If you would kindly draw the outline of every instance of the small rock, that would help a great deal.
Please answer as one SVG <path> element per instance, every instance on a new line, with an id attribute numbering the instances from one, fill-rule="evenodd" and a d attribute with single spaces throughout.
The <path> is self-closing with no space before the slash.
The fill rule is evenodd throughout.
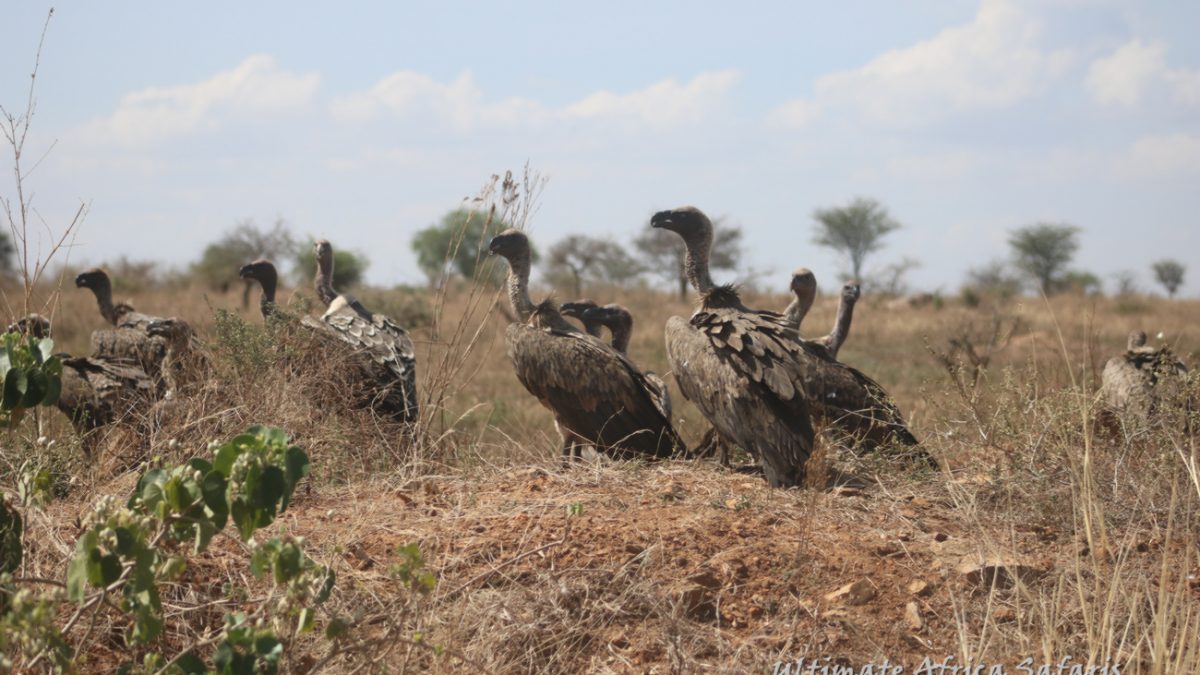
<path id="1" fill-rule="evenodd" d="M 900 547 L 894 543 L 885 543 L 875 547 L 875 554 L 881 557 L 890 557 L 899 554 L 901 551 Z"/>
<path id="2" fill-rule="evenodd" d="M 1018 580 L 1024 583 L 1030 583 L 1044 575 L 1044 571 L 1033 566 L 1015 561 L 998 559 L 981 562 L 963 562 L 957 569 L 958 573 L 962 575 L 968 583 L 976 585 L 985 584 L 1005 588 L 1013 586 Z"/>
<path id="3" fill-rule="evenodd" d="M 905 620 L 909 628 L 913 631 L 919 631 L 925 626 L 918 606 L 916 602 L 908 602 L 905 607 Z"/>
<path id="4" fill-rule="evenodd" d="M 925 581 L 920 579 L 915 579 L 908 584 L 907 589 L 910 594 L 915 596 L 922 597 L 928 596 L 933 590 L 931 585 Z"/>
<path id="5" fill-rule="evenodd" d="M 933 539 L 938 542 L 943 542 L 949 539 L 949 535 L 939 531 L 934 533 Z"/>
<path id="6" fill-rule="evenodd" d="M 829 602 L 838 602 L 853 606 L 864 605 L 876 597 L 876 590 L 873 584 L 867 579 L 861 579 L 855 582 L 848 584 L 824 596 L 825 600 Z"/>

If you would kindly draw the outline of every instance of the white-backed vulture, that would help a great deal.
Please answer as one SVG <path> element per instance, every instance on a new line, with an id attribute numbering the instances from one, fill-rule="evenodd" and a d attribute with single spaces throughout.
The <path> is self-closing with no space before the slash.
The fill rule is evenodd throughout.
<path id="1" fill-rule="evenodd" d="M 511 228 L 491 239 L 489 250 L 509 261 L 508 294 L 518 322 L 510 324 L 506 332 L 507 350 L 518 378 L 528 391 L 553 413 L 563 439 L 563 459 L 579 457 L 583 445 L 592 445 L 599 451 L 616 458 L 648 457 L 667 458 L 686 448 L 669 421 L 654 401 L 652 388 L 641 371 L 612 347 L 580 331 L 563 318 L 555 304 L 548 301 L 535 306 L 529 298 L 527 289 L 530 260 L 530 248 L 526 234 Z"/>
<path id="2" fill-rule="evenodd" d="M 806 267 L 799 267 L 792 273 L 790 288 L 794 297 L 785 309 L 783 314 L 788 323 L 799 331 L 803 321 L 809 312 L 815 300 L 817 288 L 817 284 L 814 273 Z"/>
<path id="3" fill-rule="evenodd" d="M 116 364 L 102 358 L 92 357 L 73 357 L 67 354 L 59 354 L 63 367 L 61 379 L 61 392 L 56 405 L 70 420 L 78 433 L 84 434 L 95 429 L 121 420 L 149 406 L 154 395 L 154 382 L 141 369 L 135 366 Z M 85 444 L 85 450 L 91 447 Z"/>
<path id="4" fill-rule="evenodd" d="M 674 231 L 682 237 L 686 246 L 685 273 L 692 286 L 701 294 L 701 305 L 689 320 L 671 316 L 666 325 L 667 356 L 683 395 L 695 404 L 721 435 L 747 450 L 760 462 L 771 486 L 798 486 L 802 482 L 815 437 L 803 381 L 803 362 L 816 358 L 803 349 L 798 333 L 781 314 L 746 309 L 733 286 L 715 287 L 709 274 L 708 261 L 713 235 L 711 220 L 695 207 L 686 207 L 657 213 L 651 218 L 651 226 Z"/>
<path id="5" fill-rule="evenodd" d="M 585 311 L 598 307 L 597 303 L 589 299 L 582 299 L 574 301 L 565 302 L 560 305 L 560 311 L 562 315 L 578 320 L 583 324 L 585 332 L 590 335 L 598 338 L 602 336 L 602 325 L 598 322 L 594 320 L 590 320 L 585 317 Z"/>
<path id="6" fill-rule="evenodd" d="M 6 333 L 14 332 L 23 335 L 31 336 L 37 339 L 41 339 L 50 336 L 51 330 L 51 322 L 45 317 L 36 313 L 32 313 L 10 324 L 5 330 Z"/>
<path id="7" fill-rule="evenodd" d="M 831 356 L 836 359 L 842 345 L 848 337 L 853 314 L 854 307 L 860 296 L 860 285 L 854 282 L 847 282 L 843 286 L 833 330 L 823 338 L 817 338 L 817 342 L 821 343 L 828 349 Z"/>
<path id="8" fill-rule="evenodd" d="M 372 407 L 379 413 L 407 423 L 416 422 L 419 412 L 416 385 L 416 359 L 414 346 L 406 330 L 385 315 L 370 311 L 351 295 L 337 292 L 332 286 L 333 264 L 334 259 L 332 245 L 327 240 L 319 240 L 314 247 L 318 262 L 321 293 L 335 293 L 320 320 L 335 330 L 343 340 L 372 362 L 371 373 L 376 382 Z"/>
<path id="9" fill-rule="evenodd" d="M 1145 332 L 1136 329 L 1128 336 L 1126 352 L 1107 361 L 1102 373 L 1102 382 L 1099 395 L 1104 407 L 1103 414 L 1105 418 L 1114 418 L 1128 422 L 1143 423 L 1150 419 L 1157 411 L 1165 397 L 1181 396 L 1180 385 L 1181 381 L 1188 371 L 1187 366 L 1166 346 L 1155 348 L 1146 345 L 1147 337 Z"/>
<path id="10" fill-rule="evenodd" d="M 314 289 L 319 300 L 324 307 L 328 307 L 339 294 L 334 290 L 332 283 L 334 267 L 334 260 L 332 247 L 329 241 L 321 239 L 314 242 L 314 254 L 317 262 L 314 280 Z"/>
<path id="11" fill-rule="evenodd" d="M 581 319 L 586 325 L 602 326 L 608 328 L 611 334 L 611 346 L 628 358 L 628 348 L 632 334 L 633 320 L 631 312 L 622 305 L 611 303 L 607 305 L 590 307 L 581 313 Z M 654 372 L 646 370 L 644 374 L 648 383 L 651 387 L 656 404 L 667 419 L 672 419 L 672 405 L 669 392 L 664 381 Z"/>
<path id="12" fill-rule="evenodd" d="M 90 289 L 95 296 L 101 315 L 115 327 L 133 328 L 144 330 L 150 321 L 159 318 L 139 313 L 130 305 L 126 303 L 113 303 L 111 279 L 105 270 L 98 268 L 93 268 L 80 273 L 76 276 L 75 283 L 77 287 Z"/>
<path id="13" fill-rule="evenodd" d="M 342 295 L 338 295 L 320 320 L 305 316 L 298 324 L 311 332 L 323 349 L 350 349 L 361 382 L 368 383 L 365 403 L 379 414 L 407 424 L 417 420 L 418 408 L 415 380 L 415 358 L 412 344 L 405 331 L 385 316 L 379 314 L 361 313 Z M 275 296 L 278 282 L 276 267 L 269 260 L 259 259 L 242 267 L 239 272 L 240 278 L 258 281 L 262 288 L 260 310 L 264 318 L 270 320 L 277 313 Z"/>

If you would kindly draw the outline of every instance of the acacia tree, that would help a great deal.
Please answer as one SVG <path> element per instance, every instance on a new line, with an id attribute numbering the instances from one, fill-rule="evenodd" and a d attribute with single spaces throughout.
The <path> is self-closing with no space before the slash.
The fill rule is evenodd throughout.
<path id="1" fill-rule="evenodd" d="M 626 283 L 640 274 L 642 266 L 615 241 L 582 235 L 570 235 L 556 243 L 549 251 L 546 262 L 546 274 L 552 282 L 568 282 L 571 286 L 574 297 L 581 297 L 584 280 L 617 283 Z"/>
<path id="2" fill-rule="evenodd" d="M 1079 228 L 1065 223 L 1047 223 L 1043 222 L 1021 228 L 1010 233 L 1009 241 L 1014 257 L 1014 265 L 1033 279 L 1041 291 L 1048 294 L 1060 287 L 1066 276 L 1067 268 L 1079 246 L 1078 236 Z"/>
<path id="3" fill-rule="evenodd" d="M 1183 284 L 1186 267 L 1181 263 L 1172 259 L 1164 259 L 1153 263 L 1152 268 L 1156 279 L 1165 289 L 1168 293 L 1169 297 L 1174 298 L 1177 292 L 1179 287 Z"/>
<path id="4" fill-rule="evenodd" d="M 864 261 L 868 255 L 882 247 L 882 238 L 889 233 L 900 228 L 901 224 L 890 217 L 887 209 L 874 199 L 860 197 L 851 201 L 847 206 L 815 210 L 813 214 L 816 224 L 813 243 L 830 248 L 849 257 L 853 278 L 861 280 Z"/>
<path id="5" fill-rule="evenodd" d="M 417 257 L 418 266 L 427 277 L 430 288 L 436 287 L 446 279 L 456 274 L 465 279 L 475 279 L 478 271 L 484 273 L 491 282 L 502 278 L 504 266 L 489 263 L 488 247 L 491 237 L 511 226 L 500 218 L 490 217 L 487 211 L 459 208 L 446 213 L 439 221 L 417 232 L 412 239 L 411 246 Z M 537 260 L 537 251 L 532 250 L 533 260 Z"/>
<path id="6" fill-rule="evenodd" d="M 635 239 L 634 244 L 643 263 L 643 269 L 660 276 L 665 280 L 677 284 L 680 300 L 687 300 L 689 284 L 684 266 L 686 250 L 681 238 L 671 231 L 656 228 L 643 230 Z M 743 231 L 740 226 L 725 226 L 723 217 L 713 222 L 714 234 L 709 263 L 711 270 L 735 270 L 744 256 Z"/>

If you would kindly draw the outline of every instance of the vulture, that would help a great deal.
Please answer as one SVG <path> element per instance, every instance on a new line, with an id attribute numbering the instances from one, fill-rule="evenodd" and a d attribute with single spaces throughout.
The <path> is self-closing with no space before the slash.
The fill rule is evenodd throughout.
<path id="1" fill-rule="evenodd" d="M 156 318 L 135 311 L 133 307 L 126 303 L 113 304 L 111 279 L 106 271 L 100 268 L 92 268 L 77 275 L 75 281 L 77 287 L 90 289 L 95 296 L 101 315 L 112 325 L 119 328 L 136 328 L 144 330 L 148 323 Z"/>
<path id="2" fill-rule="evenodd" d="M 414 346 L 406 330 L 385 315 L 369 311 L 352 295 L 335 292 L 332 285 L 334 260 L 332 245 L 327 240 L 320 240 L 313 245 L 318 267 L 316 286 L 322 301 L 330 297 L 326 312 L 321 317 L 322 322 L 333 329 L 344 342 L 352 346 L 356 352 L 370 361 L 367 368 L 377 385 L 372 406 L 379 413 L 405 423 L 417 422 L 419 412 L 416 385 L 416 360 Z"/>
<path id="3" fill-rule="evenodd" d="M 77 287 L 90 289 L 95 295 L 101 314 L 114 328 L 93 331 L 90 342 L 91 356 L 108 360 L 116 364 L 135 365 L 154 380 L 156 392 L 161 393 L 166 386 L 162 374 L 162 364 L 166 354 L 167 342 L 164 337 L 151 335 L 147 330 L 151 322 L 160 319 L 136 311 L 126 303 L 114 304 L 112 298 L 112 287 L 110 278 L 103 269 L 94 268 L 78 274 L 75 281 Z"/>
<path id="4" fill-rule="evenodd" d="M 798 333 L 783 315 L 746 308 L 734 286 L 714 286 L 708 263 L 714 233 L 710 219 L 699 210 L 691 206 L 655 213 L 651 220 L 652 227 L 673 231 L 682 237 L 686 248 L 685 271 L 690 284 L 700 293 L 700 305 L 690 319 L 670 317 L 665 330 L 667 356 L 682 393 L 698 407 L 720 435 L 748 451 L 759 461 L 770 485 L 779 487 L 800 486 L 815 441 L 808 397 L 804 389 L 804 373 L 809 362 L 819 358 L 806 349 Z"/>
<path id="5" fill-rule="evenodd" d="M 351 350 L 354 363 L 363 381 L 369 384 L 369 406 L 379 414 L 401 422 L 409 423 L 417 421 L 418 411 L 415 378 L 415 357 L 412 343 L 405 331 L 385 316 L 368 312 L 349 296 L 338 294 L 320 320 L 306 317 L 300 322 L 328 348 L 334 345 Z M 276 268 L 270 261 L 261 259 L 243 266 L 238 273 L 241 278 L 258 281 L 262 288 L 260 311 L 265 319 L 271 319 L 277 312 L 275 298 L 278 280 Z"/>
<path id="6" fill-rule="evenodd" d="M 209 369 L 209 361 L 203 352 L 198 349 L 199 345 L 189 324 L 185 321 L 173 317 L 166 319 L 155 319 L 148 324 L 147 331 L 151 336 L 160 337 L 166 341 L 167 347 L 162 363 L 163 379 L 166 385 L 165 396 L 173 397 L 177 395 L 182 387 L 197 379 L 201 379 Z"/>
<path id="7" fill-rule="evenodd" d="M 509 325 L 506 334 L 507 351 L 520 381 L 530 393 L 552 412 L 563 438 L 562 453 L 565 462 L 580 457 L 583 445 L 591 445 L 611 457 L 625 459 L 637 457 L 666 458 L 685 450 L 685 446 L 654 397 L 654 389 L 642 372 L 621 353 L 597 339 L 578 330 L 565 319 L 551 300 L 534 306 L 527 293 L 531 257 L 528 237 L 517 229 L 508 229 L 494 237 L 489 244 L 490 253 L 500 255 L 508 261 L 507 291 L 517 321 Z"/>
<path id="8" fill-rule="evenodd" d="M 585 326 L 595 326 L 598 332 L 600 326 L 607 327 L 611 334 L 611 346 L 623 355 L 628 357 L 628 347 L 632 333 L 633 320 L 631 312 L 622 305 L 613 303 L 603 306 L 596 306 L 585 310 L 580 317 Z M 651 371 L 643 371 L 647 381 L 652 388 L 656 404 L 668 420 L 672 418 L 672 408 L 669 392 L 664 381 L 656 374 Z"/>
<path id="9" fill-rule="evenodd" d="M 132 413 L 147 406 L 155 396 L 155 386 L 152 380 L 146 373 L 136 366 L 118 364 L 101 357 L 73 357 L 67 354 L 59 354 L 63 367 L 61 379 L 61 392 L 56 405 L 71 421 L 77 432 L 81 434 L 123 419 Z"/>
<path id="10" fill-rule="evenodd" d="M 811 270 L 805 267 L 800 267 L 793 272 L 790 285 L 794 298 L 785 309 L 783 314 L 789 324 L 799 331 L 802 323 L 814 303 L 817 289 L 817 284 L 815 276 Z"/>
<path id="11" fill-rule="evenodd" d="M 800 267 L 793 272 L 790 284 L 790 289 L 794 297 L 782 313 L 788 322 L 799 331 L 802 323 L 814 303 L 817 287 L 815 276 L 808 268 Z M 833 330 L 828 335 L 809 341 L 824 346 L 828 351 L 829 355 L 835 359 L 840 348 L 848 336 L 853 313 L 854 306 L 860 296 L 860 286 L 854 282 L 847 282 L 843 287 Z"/>
<path id="12" fill-rule="evenodd" d="M 562 303 L 560 310 L 561 314 L 578 320 L 582 323 L 587 334 L 598 338 L 602 336 L 602 326 L 599 322 L 585 318 L 585 314 L 588 310 L 593 309 L 598 307 L 597 303 L 589 299 L 584 299 Z"/>
<path id="13" fill-rule="evenodd" d="M 1188 367 L 1166 346 L 1157 349 L 1146 345 L 1147 335 L 1143 331 L 1135 330 L 1128 336 L 1126 352 L 1108 360 L 1102 372 L 1102 381 L 1099 393 L 1104 409 L 1101 416 L 1112 421 L 1123 419 L 1136 422 L 1144 422 L 1157 412 L 1160 404 L 1164 399 L 1178 394 L 1181 381 L 1188 373 Z"/>

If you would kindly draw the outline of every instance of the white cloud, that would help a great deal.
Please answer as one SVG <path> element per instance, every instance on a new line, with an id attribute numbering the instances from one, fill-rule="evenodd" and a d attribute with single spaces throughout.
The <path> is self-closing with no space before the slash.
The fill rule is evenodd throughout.
<path id="1" fill-rule="evenodd" d="M 604 118 L 628 119 L 653 127 L 662 127 L 701 119 L 722 103 L 726 93 L 741 78 L 737 70 L 728 69 L 717 71 L 700 73 L 687 83 L 680 83 L 672 79 L 663 80 L 642 89 L 623 94 L 599 91 L 565 107 L 565 114 L 571 117 L 591 119 Z"/>
<path id="2" fill-rule="evenodd" d="M 815 84 L 815 105 L 821 108 L 845 108 L 870 122 L 888 126 L 919 125 L 961 111 L 1004 108 L 1041 92 L 1064 73 L 1072 58 L 1070 51 L 1048 51 L 1037 46 L 1042 28 L 1036 19 L 1008 0 L 984 0 L 971 23 L 947 28 L 934 37 L 911 46 L 885 52 L 858 69 L 830 74 L 819 78 Z M 777 110 L 799 105 L 797 101 L 790 101 Z"/>
<path id="3" fill-rule="evenodd" d="M 702 119 L 722 103 L 727 92 L 740 78 L 735 70 L 700 73 L 685 83 L 667 79 L 627 93 L 599 91 L 560 108 L 548 107 L 536 101 L 515 97 L 489 103 L 469 71 L 461 74 L 451 82 L 443 84 L 426 75 L 410 71 L 402 71 L 388 76 L 367 91 L 352 94 L 335 100 L 332 107 L 334 114 L 342 117 L 362 119 L 389 115 L 433 121 L 447 122 L 458 131 L 470 131 L 482 125 L 510 126 L 539 124 L 573 119 L 631 121 L 637 124 L 656 128 Z"/>
<path id="4" fill-rule="evenodd" d="M 480 124 L 489 122 L 510 124 L 540 118 L 544 113 L 536 102 L 516 97 L 497 103 L 486 103 L 481 89 L 477 86 L 471 73 L 466 70 L 450 83 L 442 84 L 426 75 L 412 71 L 399 71 L 382 79 L 368 91 L 351 94 L 335 100 L 331 108 L 336 116 L 350 118 L 368 118 L 386 114 L 405 116 L 426 116 L 449 123 L 458 130 L 469 130 Z"/>
<path id="5" fill-rule="evenodd" d="M 800 128 L 806 126 L 818 116 L 819 109 L 815 102 L 803 99 L 792 99 L 770 110 L 767 114 L 767 123 L 772 126 L 786 128 Z"/>
<path id="6" fill-rule="evenodd" d="M 1136 107 L 1154 87 L 1165 88 L 1174 102 L 1190 107 L 1200 107 L 1200 71 L 1168 68 L 1166 61 L 1166 45 L 1160 42 L 1146 43 L 1139 39 L 1135 39 L 1123 45 L 1109 56 L 1098 59 L 1090 65 L 1085 83 L 1087 89 L 1097 101 L 1107 104 L 1118 104 L 1125 107 Z"/>
<path id="7" fill-rule="evenodd" d="M 1186 133 L 1144 137 L 1134 142 L 1125 156 L 1119 159 L 1116 168 L 1117 174 L 1156 178 L 1174 175 L 1200 173 L 1200 136 Z"/>
<path id="8" fill-rule="evenodd" d="M 320 79 L 317 73 L 297 74 L 280 70 L 270 55 L 252 55 L 233 69 L 221 72 L 209 79 L 198 83 L 168 87 L 151 87 L 124 96 L 111 116 L 91 122 L 75 132 L 80 139 L 103 143 L 134 144 L 148 143 L 219 126 L 223 114 L 274 112 L 303 105 L 313 98 Z"/>
<path id="9" fill-rule="evenodd" d="M 1145 43 L 1136 39 L 1121 47 L 1110 56 L 1095 60 L 1088 69 L 1085 85 L 1094 98 L 1103 103 L 1115 103 L 1128 107 L 1134 106 L 1140 101 L 1143 91 L 1152 80 L 1161 76 L 1165 65 L 1165 47 L 1160 43 Z"/>

